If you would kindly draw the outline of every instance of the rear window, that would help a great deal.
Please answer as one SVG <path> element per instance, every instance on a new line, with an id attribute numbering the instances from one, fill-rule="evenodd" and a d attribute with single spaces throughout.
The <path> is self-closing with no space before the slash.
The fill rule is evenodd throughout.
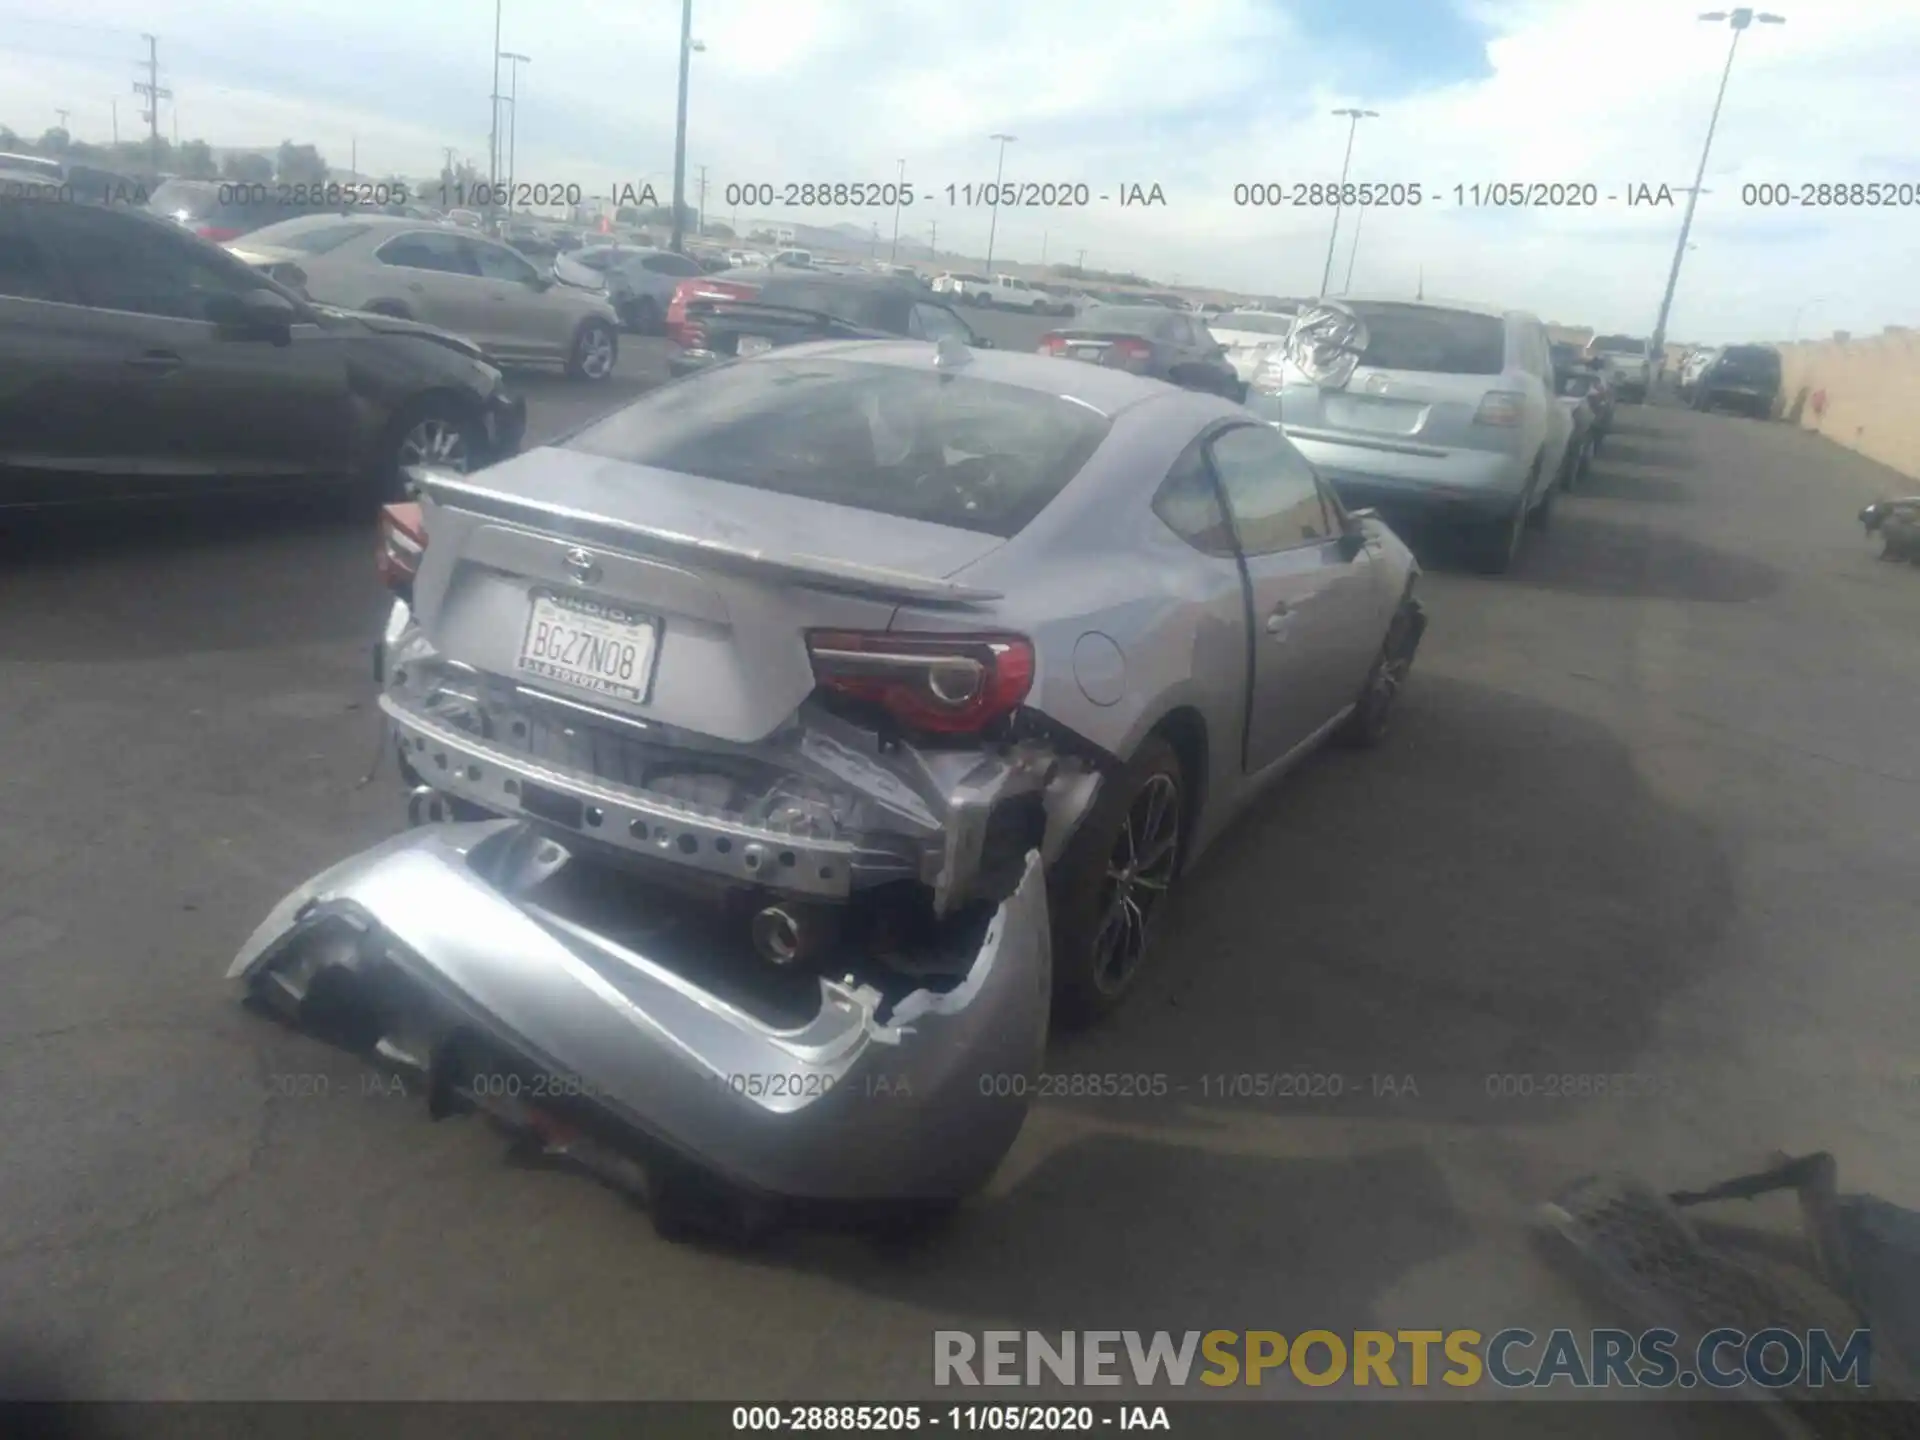
<path id="1" fill-rule="evenodd" d="M 1499 375 L 1505 367 L 1505 325 L 1498 317 L 1434 307 L 1390 304 L 1368 305 L 1356 304 L 1351 307 L 1365 322 L 1369 339 L 1360 364 L 1389 370 L 1466 375 Z"/>
<path id="2" fill-rule="evenodd" d="M 767 491 L 1009 538 L 1030 522 L 1084 465 L 1108 434 L 1110 422 L 1081 406 L 1038 391 L 933 370 L 824 359 L 778 359 L 726 366 L 655 391 L 570 439 L 562 448 Z"/>
<path id="3" fill-rule="evenodd" d="M 1169 318 L 1167 312 L 1160 307 L 1136 305 L 1115 305 L 1102 307 L 1095 323 L 1100 331 L 1149 337 L 1161 334 L 1166 327 Z"/>
<path id="4" fill-rule="evenodd" d="M 1603 336 L 1591 342 L 1591 348 L 1604 353 L 1636 357 L 1644 357 L 1648 352 L 1648 344 L 1647 340 L 1626 336 Z"/>
<path id="5" fill-rule="evenodd" d="M 860 327 L 898 331 L 904 326 L 906 302 L 885 290 L 798 281 L 773 281 L 761 287 L 756 303 L 816 311 Z"/>
<path id="6" fill-rule="evenodd" d="M 1207 323 L 1215 330 L 1237 331 L 1285 337 L 1291 332 L 1293 322 L 1292 317 L 1256 312 L 1228 312 L 1214 317 Z"/>
<path id="7" fill-rule="evenodd" d="M 1780 365 L 1779 354 L 1767 347 L 1736 346 L 1727 348 L 1720 357 L 1719 364 L 1724 370 L 1758 374 L 1778 373 Z"/>

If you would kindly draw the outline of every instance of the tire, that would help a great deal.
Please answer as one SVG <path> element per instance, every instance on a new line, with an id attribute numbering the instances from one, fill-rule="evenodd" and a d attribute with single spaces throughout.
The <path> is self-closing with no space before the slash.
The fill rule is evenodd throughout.
<path id="1" fill-rule="evenodd" d="M 1184 847 L 1189 787 L 1177 754 L 1163 736 L 1151 735 L 1124 768 L 1109 778 L 1048 879 L 1053 938 L 1054 1017 L 1069 1027 L 1085 1026 L 1113 1012 L 1130 992 L 1151 960 L 1152 943 L 1168 891 L 1178 875 Z M 1128 844 L 1152 849 L 1136 884 L 1110 877 L 1110 869 L 1138 867 L 1139 858 L 1127 859 Z"/>
<path id="2" fill-rule="evenodd" d="M 411 465 L 433 464 L 465 474 L 483 464 L 484 426 L 471 410 L 447 396 L 427 396 L 402 408 L 388 428 L 371 479 L 382 502 L 401 498 L 405 492 L 405 468 Z"/>
<path id="3" fill-rule="evenodd" d="M 1336 734 L 1337 742 L 1351 749 L 1370 749 L 1379 745 L 1388 737 L 1394 705 L 1409 675 L 1422 629 L 1419 609 L 1409 595 L 1398 607 L 1353 710 Z"/>
<path id="4" fill-rule="evenodd" d="M 604 382 L 612 376 L 618 360 L 618 338 L 614 328 L 605 321 L 590 318 L 578 327 L 567 363 L 567 374 L 572 379 Z"/>

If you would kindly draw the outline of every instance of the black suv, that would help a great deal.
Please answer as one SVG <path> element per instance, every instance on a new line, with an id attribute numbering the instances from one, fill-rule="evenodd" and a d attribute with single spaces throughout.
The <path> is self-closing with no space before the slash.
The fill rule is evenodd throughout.
<path id="1" fill-rule="evenodd" d="M 1779 353 L 1770 347 L 1757 345 L 1727 346 L 1696 380 L 1692 392 L 1692 405 L 1696 410 L 1705 411 L 1721 406 L 1763 419 L 1771 417 L 1778 403 L 1782 386 L 1782 373 Z"/>
<path id="2" fill-rule="evenodd" d="M 334 310 L 303 301 L 223 250 L 139 208 L 0 199 L 0 508 L 359 480 L 392 492 L 409 464 L 474 469 L 519 449 L 526 409 L 471 342 L 412 322 Z"/>
<path id="3" fill-rule="evenodd" d="M 841 275 L 802 271 L 775 275 L 760 284 L 753 300 L 689 301 L 682 332 L 687 342 L 669 362 L 673 375 L 684 375 L 723 360 L 808 341 L 832 339 L 908 338 L 938 341 L 950 337 L 977 348 L 992 348 L 958 314 L 919 286 L 892 276 Z"/>

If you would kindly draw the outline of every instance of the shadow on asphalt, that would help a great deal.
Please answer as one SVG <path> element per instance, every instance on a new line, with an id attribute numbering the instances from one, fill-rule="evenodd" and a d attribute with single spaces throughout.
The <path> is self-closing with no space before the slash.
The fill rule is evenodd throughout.
<path id="1" fill-rule="evenodd" d="M 1644 524 L 1585 513 L 1577 508 L 1585 499 L 1605 502 L 1642 500 L 1633 478 L 1621 480 L 1602 474 L 1558 503 L 1548 531 L 1529 534 L 1515 567 L 1505 576 L 1487 577 L 1483 583 L 1534 588 L 1586 596 L 1738 604 L 1768 597 L 1784 585 L 1784 573 L 1773 565 Z M 1436 571 L 1471 573 L 1474 568 L 1461 536 L 1438 528 L 1408 525 L 1399 531 L 1425 567 Z M 1644 484 L 1658 488 L 1663 484 L 1658 477 L 1646 477 Z"/>
<path id="2" fill-rule="evenodd" d="M 156 658 L 197 651 L 230 650 L 374 637 L 387 603 L 374 571 L 373 504 L 336 491 L 213 503 L 193 502 L 31 516 L 8 521 L 0 536 L 0 610 L 35 616 L 35 624 L 8 627 L 0 641 L 0 660 L 85 662 Z"/>
<path id="3" fill-rule="evenodd" d="M 1601 468 L 1628 466 L 1655 468 L 1678 473 L 1688 473 L 1697 469 L 1699 462 L 1692 446 L 1677 442 L 1667 437 L 1622 436 L 1616 431 L 1607 437 L 1594 461 Z"/>

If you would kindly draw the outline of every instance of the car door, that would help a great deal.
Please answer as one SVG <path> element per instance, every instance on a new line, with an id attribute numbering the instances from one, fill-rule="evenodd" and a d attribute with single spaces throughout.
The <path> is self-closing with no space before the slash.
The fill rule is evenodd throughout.
<path id="1" fill-rule="evenodd" d="M 121 346 L 120 375 L 110 411 L 140 447 L 134 462 L 138 489 L 161 493 L 220 481 L 245 485 L 339 478 L 348 470 L 350 413 L 345 357 L 339 336 L 303 311 L 282 344 L 218 325 L 209 317 L 220 304 L 267 287 L 257 273 L 225 252 L 142 214 L 97 206 L 52 206 L 41 219 L 81 303 L 116 332 Z"/>
<path id="2" fill-rule="evenodd" d="M 701 277 L 705 272 L 699 264 L 687 257 L 670 252 L 645 256 L 637 267 L 641 273 L 640 280 L 646 294 L 653 298 L 663 314 L 669 304 L 681 280 Z"/>
<path id="3" fill-rule="evenodd" d="M 1248 588 L 1252 642 L 1244 762 L 1249 773 L 1283 760 L 1356 698 L 1378 642 L 1371 553 L 1342 534 L 1338 512 L 1326 501 L 1311 465 L 1271 426 L 1253 423 L 1230 426 L 1212 437 L 1205 448 L 1242 556 Z"/>
<path id="4" fill-rule="evenodd" d="M 57 240 L 38 222 L 56 209 L 52 204 L 0 204 L 0 506 L 54 504 L 105 497 L 137 476 L 139 457 L 156 443 L 153 436 L 117 422 L 128 377 L 123 364 L 134 345 L 134 322 L 82 306 L 60 264 Z"/>
<path id="5" fill-rule="evenodd" d="M 445 227 L 404 231 L 380 245 L 374 257 L 385 272 L 379 278 L 380 288 L 405 305 L 411 318 L 470 337 L 490 352 L 494 349 L 485 328 L 497 322 L 492 314 L 489 284 L 479 276 L 478 263 L 465 234 Z M 366 303 L 364 299 L 338 301 L 353 307 Z"/>
<path id="6" fill-rule="evenodd" d="M 573 315 L 546 295 L 552 282 L 525 258 L 505 245 L 478 237 L 466 237 L 465 243 L 469 248 L 486 297 L 482 302 L 488 316 L 483 333 L 474 337 L 495 354 L 506 359 L 549 360 L 566 355 L 572 341 Z"/>

